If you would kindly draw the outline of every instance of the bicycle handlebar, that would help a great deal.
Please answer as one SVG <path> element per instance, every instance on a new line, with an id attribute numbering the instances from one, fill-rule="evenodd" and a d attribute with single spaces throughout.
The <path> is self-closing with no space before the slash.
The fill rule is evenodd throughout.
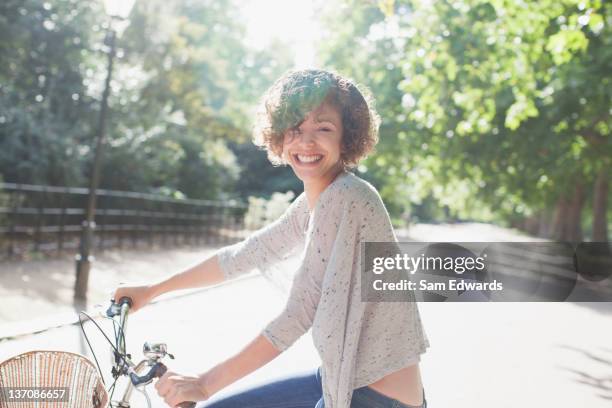
<path id="1" fill-rule="evenodd" d="M 112 301 L 106 312 L 106 315 L 111 318 L 118 315 L 121 315 L 121 326 L 123 331 L 123 327 L 126 323 L 128 311 L 132 306 L 133 303 L 131 298 L 127 297 L 123 297 L 117 302 Z M 129 376 L 132 383 L 135 386 L 152 381 L 155 378 L 160 378 L 167 371 L 167 367 L 162 362 L 156 362 L 151 368 L 148 373 L 142 376 L 138 376 L 135 372 L 131 372 Z M 191 401 L 180 402 L 178 406 L 181 408 L 191 408 L 195 407 L 196 403 Z M 122 347 L 126 347 L 124 343 Z"/>
<path id="2" fill-rule="evenodd" d="M 118 315 L 122 312 L 123 305 L 127 305 L 127 309 L 131 308 L 133 303 L 131 298 L 127 297 L 123 297 L 118 301 L 120 302 L 115 302 L 113 298 L 111 301 L 111 304 L 107 310 L 106 313 L 107 317 L 111 318 Z"/>

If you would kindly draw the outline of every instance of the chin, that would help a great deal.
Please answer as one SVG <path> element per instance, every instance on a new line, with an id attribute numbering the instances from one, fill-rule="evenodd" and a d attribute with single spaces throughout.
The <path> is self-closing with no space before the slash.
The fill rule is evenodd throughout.
<path id="1" fill-rule="evenodd" d="M 322 169 L 318 168 L 309 169 L 301 167 L 292 163 L 291 167 L 294 173 L 297 177 L 303 181 L 315 179 L 319 177 L 324 173 Z"/>
<path id="2" fill-rule="evenodd" d="M 321 172 L 309 170 L 297 169 L 293 168 L 294 173 L 300 180 L 305 181 L 310 181 L 315 180 L 322 177 L 322 176 Z"/>
<path id="3" fill-rule="evenodd" d="M 311 166 L 305 165 L 298 163 L 293 160 L 289 163 L 292 169 L 297 177 L 304 182 L 310 182 L 315 181 L 321 179 L 325 179 L 332 171 L 333 173 L 335 167 L 337 167 L 337 163 L 335 164 L 330 163 L 329 160 L 322 159 L 324 160 L 315 166 Z"/>

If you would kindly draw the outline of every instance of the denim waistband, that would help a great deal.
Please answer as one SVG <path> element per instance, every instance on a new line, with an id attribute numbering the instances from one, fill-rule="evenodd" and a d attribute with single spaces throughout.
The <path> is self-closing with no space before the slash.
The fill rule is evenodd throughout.
<path id="1" fill-rule="evenodd" d="M 425 391 L 423 389 L 423 404 L 418 406 L 405 404 L 395 399 L 389 397 L 367 386 L 365 386 L 354 390 L 353 397 L 351 406 L 355 405 L 357 407 L 364 406 L 375 408 L 426 408 L 427 406 L 425 395 Z"/>
<path id="2" fill-rule="evenodd" d="M 351 407 L 356 408 L 366 407 L 371 408 L 427 408 L 427 403 L 425 395 L 425 391 L 423 388 L 423 404 L 418 406 L 405 404 L 395 399 L 393 399 L 367 386 L 365 386 L 354 390 L 351 405 Z M 321 384 L 321 367 L 319 367 L 316 374 L 319 384 Z M 317 407 L 324 407 L 322 399 L 321 400 Z"/>

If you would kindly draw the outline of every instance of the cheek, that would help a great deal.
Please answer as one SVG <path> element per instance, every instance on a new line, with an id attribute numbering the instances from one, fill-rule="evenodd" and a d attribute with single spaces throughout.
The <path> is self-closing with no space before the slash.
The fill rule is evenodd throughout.
<path id="1" fill-rule="evenodd" d="M 335 155 L 341 155 L 343 150 L 342 142 L 342 138 L 338 136 L 329 139 L 327 145 L 327 150 L 331 152 Z"/>

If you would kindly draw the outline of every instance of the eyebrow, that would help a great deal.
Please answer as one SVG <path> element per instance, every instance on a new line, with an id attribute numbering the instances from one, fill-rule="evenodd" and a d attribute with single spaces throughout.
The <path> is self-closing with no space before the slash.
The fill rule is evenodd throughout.
<path id="1" fill-rule="evenodd" d="M 323 115 L 320 115 L 315 118 L 315 122 L 319 123 L 322 122 L 328 122 L 335 126 L 337 126 L 337 124 L 332 117 L 327 116 Z"/>

